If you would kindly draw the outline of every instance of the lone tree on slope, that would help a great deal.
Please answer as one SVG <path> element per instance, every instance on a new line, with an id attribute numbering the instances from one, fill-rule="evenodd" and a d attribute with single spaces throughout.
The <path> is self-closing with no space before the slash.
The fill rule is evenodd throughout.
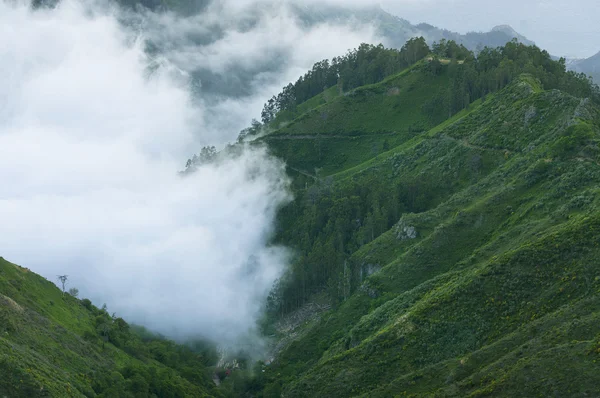
<path id="1" fill-rule="evenodd" d="M 58 278 L 62 285 L 62 289 L 63 295 L 65 292 L 65 286 L 67 282 L 68 278 L 68 275 L 59 275 Z"/>

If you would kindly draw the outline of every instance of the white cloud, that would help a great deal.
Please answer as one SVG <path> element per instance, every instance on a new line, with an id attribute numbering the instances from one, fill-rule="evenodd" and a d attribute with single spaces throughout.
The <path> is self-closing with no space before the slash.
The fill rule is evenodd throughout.
<path id="1" fill-rule="evenodd" d="M 26 7 L 0 2 L 0 69 L 5 77 L 0 86 L 0 255 L 55 280 L 57 274 L 68 274 L 70 283 L 98 304 L 107 303 L 110 311 L 174 337 L 205 336 L 221 342 L 233 342 L 252 328 L 273 281 L 283 272 L 287 259 L 286 249 L 268 246 L 276 210 L 289 199 L 283 164 L 267 154 L 264 148 L 245 149 L 242 154 L 199 168 L 198 172 L 182 179 L 177 173 L 189 155 L 204 141 L 205 109 L 193 105 L 186 86 L 162 69 L 147 78 L 147 59 L 138 42 L 132 40 L 111 15 L 97 13 L 91 18 L 77 2 L 65 2 L 55 11 L 30 12 Z"/>
<path id="2" fill-rule="evenodd" d="M 374 27 L 360 24 L 332 23 L 307 26 L 301 24 L 290 10 L 288 2 L 248 1 L 218 1 L 198 15 L 183 16 L 172 13 L 147 13 L 141 25 L 144 33 L 151 41 L 161 44 L 164 56 L 182 70 L 191 73 L 202 70 L 200 83 L 204 88 L 201 102 L 210 116 L 203 135 L 210 138 L 210 142 L 234 140 L 240 130 L 248 126 L 253 117 L 258 117 L 266 100 L 310 69 L 315 62 L 340 55 L 364 42 L 376 43 L 382 40 L 376 37 Z"/>

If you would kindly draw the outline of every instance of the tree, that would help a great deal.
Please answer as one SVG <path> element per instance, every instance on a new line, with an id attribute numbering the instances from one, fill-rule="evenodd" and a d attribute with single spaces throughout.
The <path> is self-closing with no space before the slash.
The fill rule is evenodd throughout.
<path id="1" fill-rule="evenodd" d="M 67 284 L 68 276 L 69 275 L 61 275 L 57 276 L 59 281 L 60 281 L 62 285 L 62 289 L 63 295 L 65 292 L 65 285 Z"/>
<path id="2" fill-rule="evenodd" d="M 103 340 L 103 344 L 102 347 L 104 348 L 106 341 L 107 343 L 110 339 L 111 325 L 107 322 L 102 322 L 97 326 L 97 330 Z"/>
<path id="3" fill-rule="evenodd" d="M 411 65 L 424 58 L 430 53 L 430 49 L 422 36 L 417 38 L 411 38 L 402 48 L 401 53 L 403 54 L 403 58 L 408 65 Z"/>
<path id="4" fill-rule="evenodd" d="M 69 289 L 68 293 L 72 296 L 76 298 L 78 297 L 79 291 L 77 288 L 73 288 Z"/>
<path id="5" fill-rule="evenodd" d="M 92 304 L 91 300 L 90 300 L 86 298 L 86 299 L 81 300 L 82 305 L 87 309 L 90 310 L 92 310 Z"/>
<path id="6" fill-rule="evenodd" d="M 257 136 L 262 130 L 263 125 L 258 121 L 256 119 L 252 119 L 250 127 L 243 129 L 240 133 L 238 137 L 237 142 L 240 143 L 244 142 L 248 138 Z"/>

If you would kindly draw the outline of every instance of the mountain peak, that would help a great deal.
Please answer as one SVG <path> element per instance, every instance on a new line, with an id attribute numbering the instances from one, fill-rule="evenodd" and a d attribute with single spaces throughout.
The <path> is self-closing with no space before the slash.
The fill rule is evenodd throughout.
<path id="1" fill-rule="evenodd" d="M 510 25 L 506 24 L 502 25 L 498 25 L 492 28 L 491 31 L 497 31 L 506 33 L 512 35 L 516 36 L 520 36 L 518 32 L 513 29 Z"/>

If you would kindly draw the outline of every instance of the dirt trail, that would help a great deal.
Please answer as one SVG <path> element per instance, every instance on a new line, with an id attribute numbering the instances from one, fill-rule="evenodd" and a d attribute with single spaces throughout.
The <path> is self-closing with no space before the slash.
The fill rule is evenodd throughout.
<path id="1" fill-rule="evenodd" d="M 316 181 L 318 179 L 316 176 L 312 175 L 307 172 L 301 170 L 287 165 L 287 166 L 289 169 L 294 171 L 298 173 L 308 177 Z"/>
<path id="2" fill-rule="evenodd" d="M 298 140 L 321 139 L 330 139 L 334 138 L 339 139 L 366 138 L 367 137 L 390 136 L 400 134 L 399 132 L 388 132 L 386 133 L 357 134 L 356 135 L 322 134 L 318 134 L 292 135 L 286 134 L 272 135 L 268 135 L 262 138 L 269 140 Z"/>

